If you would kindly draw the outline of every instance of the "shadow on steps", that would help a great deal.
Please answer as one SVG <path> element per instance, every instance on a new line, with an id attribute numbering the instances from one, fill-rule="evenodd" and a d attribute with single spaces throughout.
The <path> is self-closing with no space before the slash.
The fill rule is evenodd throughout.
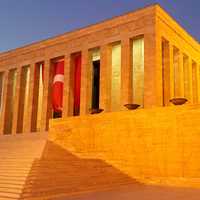
<path id="1" fill-rule="evenodd" d="M 116 188 L 122 185 L 129 184 L 133 184 L 138 185 L 140 184 L 130 177 L 124 174 L 117 169 L 101 160 L 95 159 L 82 159 L 73 155 L 69 152 L 57 145 L 47 140 L 41 159 L 35 160 L 32 166 L 29 174 L 26 180 L 25 186 L 20 199 L 54 199 L 58 197 L 66 196 L 70 196 L 76 194 L 87 193 L 95 191 L 101 191 L 107 189 Z"/>

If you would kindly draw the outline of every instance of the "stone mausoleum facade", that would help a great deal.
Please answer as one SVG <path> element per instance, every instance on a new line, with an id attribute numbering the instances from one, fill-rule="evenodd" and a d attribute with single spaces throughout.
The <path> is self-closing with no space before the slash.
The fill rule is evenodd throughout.
<path id="1" fill-rule="evenodd" d="M 65 118 L 70 116 L 87 115 L 91 114 L 91 109 L 103 109 L 103 112 L 113 112 L 126 110 L 124 105 L 130 103 L 140 104 L 140 109 L 164 106 L 171 106 L 169 100 L 175 97 L 184 97 L 188 100 L 187 104 L 195 104 L 200 103 L 200 43 L 194 39 L 171 17 L 158 5 L 152 5 L 118 17 L 52 38 L 6 52 L 0 53 L 0 134 L 10 134 L 36 132 L 43 132 L 49 130 L 49 119 L 58 117 Z M 63 66 L 63 70 L 55 79 L 55 67 Z M 57 111 L 52 104 L 53 100 L 58 97 L 56 101 L 60 102 L 60 107 Z M 59 82 L 61 84 L 59 88 L 60 92 L 56 93 L 53 89 L 55 82 Z"/>

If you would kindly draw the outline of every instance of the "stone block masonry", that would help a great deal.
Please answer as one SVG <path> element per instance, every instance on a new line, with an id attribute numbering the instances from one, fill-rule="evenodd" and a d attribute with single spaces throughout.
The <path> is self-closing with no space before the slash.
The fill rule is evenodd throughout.
<path id="1" fill-rule="evenodd" d="M 85 158 L 100 159 L 116 168 L 129 176 L 142 182 L 169 185 L 196 187 L 200 187 L 200 162 L 199 158 L 200 150 L 200 105 L 188 105 L 186 106 L 178 106 L 164 107 L 149 109 L 144 109 L 133 111 L 108 113 L 91 116 L 86 116 L 66 118 L 61 120 L 52 120 L 50 123 L 50 140 L 54 142 L 73 154 L 81 158 Z"/>

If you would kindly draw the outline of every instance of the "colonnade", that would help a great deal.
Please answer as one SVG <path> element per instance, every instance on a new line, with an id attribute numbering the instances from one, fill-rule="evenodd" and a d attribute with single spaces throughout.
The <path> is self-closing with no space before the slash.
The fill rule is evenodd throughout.
<path id="1" fill-rule="evenodd" d="M 184 97 L 188 99 L 189 103 L 200 103 L 200 71 L 198 62 L 165 39 L 160 39 L 160 49 L 162 53 L 160 53 L 161 67 L 156 62 L 157 55 L 155 45 L 156 38 L 149 34 L 130 38 L 123 38 L 119 41 L 112 43 L 89 49 L 85 48 L 77 52 L 65 52 L 67 54 L 54 57 L 41 58 L 40 62 L 32 62 L 25 66 L 18 65 L 19 67 L 6 70 L 0 72 L 0 134 L 10 134 L 47 131 L 49 126 L 49 121 L 53 116 L 51 92 L 53 79 L 53 69 L 56 62 L 64 61 L 64 74 L 63 97 L 62 117 L 67 117 L 75 115 L 74 110 L 74 84 L 75 80 L 74 71 L 74 60 L 77 55 L 81 55 L 81 67 L 80 102 L 79 115 L 90 114 L 90 110 L 94 104 L 106 112 L 118 111 L 125 110 L 124 104 L 133 103 L 140 104 L 140 107 L 165 106 L 171 105 L 169 100 L 175 97 Z M 99 65 L 99 85 L 97 102 L 93 103 L 94 83 L 94 61 L 98 61 Z M 162 84 L 157 86 L 158 78 L 162 80 Z"/>
<path id="2" fill-rule="evenodd" d="M 125 110 L 124 104 L 134 102 L 144 106 L 144 48 L 144 36 L 139 37 L 124 39 L 115 43 L 105 45 L 92 49 L 84 49 L 80 52 L 72 53 L 67 53 L 56 58 L 48 58 L 36 63 L 31 63 L 25 66 L 21 66 L 16 68 L 0 72 L 0 110 L 1 108 L 0 118 L 1 122 L 0 127 L 0 134 L 11 134 L 41 131 L 48 131 L 49 119 L 52 118 L 51 92 L 52 82 L 52 74 L 54 63 L 64 59 L 64 76 L 62 117 L 74 116 L 73 106 L 74 96 L 73 97 L 74 67 L 74 58 L 77 54 L 81 55 L 81 77 L 80 100 L 80 115 L 90 114 L 91 104 L 92 106 L 93 68 L 93 55 L 96 50 L 100 61 L 99 88 L 99 108 L 103 108 L 104 112 Z M 40 83 L 41 81 L 40 67 L 43 66 L 43 75 L 42 91 Z M 140 90 L 140 98 L 136 93 Z M 39 111 L 42 116 L 37 116 Z M 41 97 L 38 95 L 42 95 L 42 103 L 41 101 Z M 139 90 L 138 88 L 136 84 L 139 84 Z M 37 110 L 39 106 L 41 110 Z M 137 99 L 138 102 L 133 101 Z"/>
<path id="3" fill-rule="evenodd" d="M 174 45 L 169 41 L 163 39 L 162 44 L 162 53 L 163 87 L 163 105 L 170 105 L 169 100 L 173 98 L 182 97 L 186 98 L 190 104 L 195 104 L 200 103 L 200 67 L 198 61 L 189 54 L 186 53 L 178 47 Z"/>

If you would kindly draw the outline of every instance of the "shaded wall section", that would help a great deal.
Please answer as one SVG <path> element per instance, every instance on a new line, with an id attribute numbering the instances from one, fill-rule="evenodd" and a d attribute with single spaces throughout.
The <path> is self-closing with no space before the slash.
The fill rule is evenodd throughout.
<path id="1" fill-rule="evenodd" d="M 50 122 L 50 140 L 54 142 L 80 158 L 91 158 L 100 159 L 110 164 L 131 177 L 148 182 L 157 182 L 167 184 L 175 184 L 191 186 L 191 180 L 197 180 L 195 185 L 200 186 L 199 177 L 200 179 L 200 164 L 199 160 L 200 148 L 200 105 L 188 106 L 183 106 L 148 109 L 142 109 L 134 111 L 109 113 L 101 114 L 94 116 L 87 116 L 72 118 L 55 120 Z"/>

